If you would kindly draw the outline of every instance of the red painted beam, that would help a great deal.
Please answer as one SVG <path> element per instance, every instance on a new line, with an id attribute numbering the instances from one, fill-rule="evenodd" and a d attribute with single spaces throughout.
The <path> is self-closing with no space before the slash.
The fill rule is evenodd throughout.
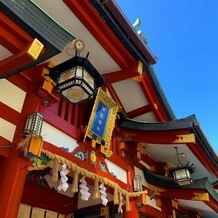
<path id="1" fill-rule="evenodd" d="M 128 51 L 120 41 L 114 34 L 112 31 L 89 2 L 90 1 L 84 0 L 63 0 L 70 9 L 80 20 L 95 38 L 111 56 L 117 63 L 122 69 L 126 69 L 129 65 L 130 63 L 134 63 L 135 59 L 132 57 Z"/>
<path id="2" fill-rule="evenodd" d="M 24 48 L 24 44 L 18 40 L 15 36 L 2 27 L 0 27 L 0 44 L 7 48 L 7 49 L 13 53 L 17 53 L 18 52 Z"/>
<path id="3" fill-rule="evenodd" d="M 165 190 L 161 195 L 166 197 L 181 199 L 192 200 L 192 198 L 196 196 L 195 193 L 199 193 L 199 194 L 203 193 L 207 193 L 203 190 L 197 189 L 199 190 L 194 189 L 190 190 L 178 189 L 165 189 Z M 209 201 L 207 201 L 201 200 L 215 211 L 218 212 L 218 206 L 217 202 L 215 202 L 209 195 Z"/>
<path id="4" fill-rule="evenodd" d="M 7 157 L 8 157 L 10 153 L 12 148 L 10 147 L 2 147 L 0 144 L 0 156 Z"/>
<path id="5" fill-rule="evenodd" d="M 141 77 L 141 81 L 139 83 L 142 89 L 142 90 L 146 97 L 152 109 L 152 110 L 156 117 L 158 121 L 166 121 L 168 120 L 166 115 L 158 98 L 151 84 L 146 72 L 145 71 Z"/>
<path id="6" fill-rule="evenodd" d="M 31 89 L 32 89 L 32 84 L 21 74 L 18 74 L 11 76 L 8 78 L 6 79 L 24 91 L 27 92 Z"/>
<path id="7" fill-rule="evenodd" d="M 133 118 L 141 115 L 152 111 L 151 106 L 150 105 L 146 105 L 144 106 L 143 106 L 127 113 L 128 118 Z"/>
<path id="8" fill-rule="evenodd" d="M 46 107 L 41 106 L 39 109 L 39 112 L 43 115 L 44 119 L 44 121 L 48 122 L 51 125 L 63 132 L 71 137 L 75 138 L 76 140 L 79 139 L 81 134 L 82 134 L 80 129 L 78 128 L 77 128 L 70 123 L 66 121 L 57 115 L 55 114 Z"/>
<path id="9" fill-rule="evenodd" d="M 144 215 L 149 215 L 149 217 L 154 218 L 161 217 L 163 215 L 161 211 L 162 210 L 159 210 L 147 204 L 147 205 L 142 206 L 144 207 L 139 207 L 139 212 Z"/>
<path id="10" fill-rule="evenodd" d="M 36 183 L 38 182 L 34 181 L 29 182 L 26 180 L 24 189 L 21 202 L 32 206 L 42 208 L 56 212 L 66 214 L 64 213 L 72 212 L 73 207 L 75 211 L 76 208 L 74 208 L 74 204 L 77 200 L 75 197 L 71 198 L 67 196 L 60 194 L 55 190 L 53 190 L 49 187 L 41 187 Z M 68 207 L 64 205 L 69 205 L 69 207 Z"/>
<path id="11" fill-rule="evenodd" d="M 17 53 L 6 58 L 0 61 L 0 65 L 1 71 L 0 76 L 5 74 L 9 72 L 17 69 L 35 60 L 39 56 L 36 54 L 35 56 L 35 53 L 40 53 L 43 47 L 43 45 L 39 45 L 42 47 L 38 47 L 38 46 L 40 42 L 38 41 L 37 43 L 34 39 L 32 43 L 29 43 Z M 32 50 L 31 48 L 33 45 L 34 49 L 36 44 L 37 52 L 33 51 L 30 50 Z"/>
<path id="12" fill-rule="evenodd" d="M 31 37 L 23 30 L 16 24 L 12 21 L 5 15 L 1 12 L 0 13 L 0 44 L 5 47 L 10 51 L 13 53 L 17 53 L 17 52 L 21 51 L 28 42 L 32 41 L 32 37 Z"/>
<path id="13" fill-rule="evenodd" d="M 7 157 L 8 157 L 11 151 L 12 147 L 12 143 L 6 139 L 0 136 L 0 156 Z"/>
<path id="14" fill-rule="evenodd" d="M 218 205 L 217 201 L 215 201 L 211 198 L 210 197 L 209 201 L 205 201 L 206 204 L 210 207 L 216 212 L 218 213 Z"/>
<path id="15" fill-rule="evenodd" d="M 124 109 L 124 108 L 121 101 L 120 100 L 113 87 L 111 84 L 107 84 L 109 85 L 106 85 L 107 90 L 108 90 L 110 95 L 114 101 L 116 101 L 121 108 Z"/>
<path id="16" fill-rule="evenodd" d="M 0 109 L 1 107 L 0 113 L 0 117 L 6 120 L 11 123 L 12 123 L 17 126 L 18 125 L 19 125 L 22 118 L 21 114 L 13 109 L 4 104 L 5 103 L 0 102 Z"/>
<path id="17" fill-rule="evenodd" d="M 0 25 L 6 29 L 20 41 L 24 44 L 25 44 L 32 41 L 32 37 L 26 32 L 11 20 L 4 14 L 1 11 L 0 13 Z"/>
<path id="18" fill-rule="evenodd" d="M 189 189 L 183 190 L 185 189 L 168 189 L 170 188 L 166 189 L 165 190 L 161 195 L 166 197 L 173 198 L 184 199 L 189 200 L 193 200 L 191 199 L 196 196 L 195 195 L 194 193 L 205 193 L 205 191 L 203 190 Z"/>
<path id="19" fill-rule="evenodd" d="M 125 141 L 141 142 L 145 143 L 160 144 L 172 144 L 172 146 L 174 146 L 173 144 L 180 144 L 189 143 L 182 140 L 180 140 L 184 134 L 191 134 L 187 131 L 176 130 L 172 131 L 147 131 L 145 130 L 143 131 L 126 129 L 122 128 L 121 130 Z"/>
<path id="20" fill-rule="evenodd" d="M 142 64 L 138 62 L 135 62 L 128 66 L 126 69 L 114 72 L 103 74 L 103 75 L 105 79 L 105 83 L 109 84 L 118 82 L 124 80 L 132 78 L 137 76 L 141 73 L 140 71 L 142 68 Z"/>
<path id="21" fill-rule="evenodd" d="M 116 183 L 122 188 L 124 189 L 128 188 L 128 185 L 117 179 L 111 175 L 102 171 L 96 169 L 95 166 L 90 165 L 92 164 L 87 164 L 87 162 L 81 160 L 76 157 L 71 153 L 69 153 L 47 142 L 44 142 L 43 147 L 43 149 L 47 150 L 55 154 L 59 155 L 76 164 L 76 165 L 81 167 L 89 171 L 97 174 L 106 178 L 107 178 Z"/>

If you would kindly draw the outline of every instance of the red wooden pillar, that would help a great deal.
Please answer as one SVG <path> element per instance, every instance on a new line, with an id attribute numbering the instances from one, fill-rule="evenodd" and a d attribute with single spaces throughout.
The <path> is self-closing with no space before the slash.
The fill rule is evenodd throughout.
<path id="1" fill-rule="evenodd" d="M 19 157 L 19 151 L 14 148 L 11 152 L 8 158 L 6 158 L 1 162 L 0 171 L 1 178 L 0 187 L 0 217 L 3 218 L 16 218 L 20 204 L 21 199 L 24 185 L 26 177 L 28 164 L 28 161 L 23 159 Z"/>
<path id="2" fill-rule="evenodd" d="M 0 170 L 0 218 L 16 218 L 19 208 L 21 200 L 25 182 L 29 160 L 24 158 L 20 152 L 15 146 L 12 150 L 8 157 L 1 161 Z M 15 144 L 22 139 L 21 138 L 26 119 L 28 115 L 37 111 L 40 105 L 42 100 L 32 93 L 27 93 L 24 103 L 22 113 L 22 118 L 19 124 L 16 129 L 14 137 L 14 142 Z"/>
<path id="3" fill-rule="evenodd" d="M 166 198 L 162 198 L 161 201 L 162 214 L 161 218 L 176 218 L 176 209 L 173 204 L 173 200 L 171 199 Z"/>
<path id="4" fill-rule="evenodd" d="M 124 211 L 124 214 L 123 218 L 139 218 L 139 213 L 136 202 L 136 198 L 132 198 L 134 199 L 130 199 L 130 203 L 131 209 L 130 211 Z M 133 189 L 133 179 L 135 174 L 134 173 L 134 169 L 133 165 L 129 167 L 129 170 L 127 174 L 127 183 L 130 184 L 131 188 L 131 192 Z"/>

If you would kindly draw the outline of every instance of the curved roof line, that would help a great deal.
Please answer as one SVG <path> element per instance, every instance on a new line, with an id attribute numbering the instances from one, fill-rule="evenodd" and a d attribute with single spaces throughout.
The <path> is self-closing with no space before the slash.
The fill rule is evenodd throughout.
<path id="1" fill-rule="evenodd" d="M 183 130 L 189 130 L 190 132 L 195 134 L 197 143 L 199 144 L 201 149 L 214 166 L 218 169 L 218 158 L 215 152 L 208 141 L 201 129 L 195 115 L 188 116 L 188 117 L 176 120 L 164 122 L 149 123 L 147 122 L 137 121 L 126 117 L 124 114 L 120 113 L 120 126 L 131 130 L 142 131 L 152 131 Z"/>
<path id="2" fill-rule="evenodd" d="M 189 129 L 193 127 L 193 125 L 197 125 L 197 120 L 195 115 L 192 115 L 182 119 L 164 122 L 160 122 L 150 123 L 141 121 L 137 121 L 133 119 L 127 118 L 124 114 L 120 114 L 120 126 L 126 128 L 134 130 L 139 130 L 144 131 L 142 130 L 151 131 L 161 131 L 172 130 Z"/>
<path id="3" fill-rule="evenodd" d="M 218 194 L 212 185 L 212 183 L 211 185 L 206 177 L 201 179 L 195 180 L 194 180 L 192 184 L 184 186 L 179 186 L 172 178 L 166 177 L 156 174 L 152 172 L 146 168 L 144 168 L 143 173 L 144 171 L 144 176 L 147 182 L 161 187 L 169 188 L 186 190 L 187 189 L 203 189 L 208 192 L 209 195 L 217 202 L 218 202 Z"/>

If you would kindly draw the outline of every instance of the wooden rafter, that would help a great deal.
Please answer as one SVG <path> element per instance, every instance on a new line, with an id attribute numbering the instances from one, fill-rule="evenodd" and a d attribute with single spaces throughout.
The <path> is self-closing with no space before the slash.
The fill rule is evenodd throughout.
<path id="1" fill-rule="evenodd" d="M 32 41 L 33 40 L 31 36 L 30 36 L 16 24 L 12 21 L 5 15 L 1 12 L 0 13 L 0 44 L 7 48 L 7 49 L 13 53 L 16 53 L 23 49 L 27 43 Z"/>
<path id="2" fill-rule="evenodd" d="M 128 118 L 133 118 L 141 115 L 152 111 L 151 107 L 150 105 L 146 105 L 144 106 L 143 106 L 134 110 L 131 111 L 127 113 Z"/>
<path id="3" fill-rule="evenodd" d="M 158 98 L 151 84 L 146 72 L 145 71 L 141 77 L 141 80 L 139 82 L 140 85 L 144 94 L 146 97 L 158 121 L 167 121 L 167 117 Z"/>
<path id="4" fill-rule="evenodd" d="M 125 69 L 119 71 L 108 73 L 103 75 L 107 84 L 115 83 L 120 81 L 128 79 L 141 75 L 143 66 L 141 62 L 140 61 L 132 64 Z"/>
<path id="5" fill-rule="evenodd" d="M 111 84 L 108 84 L 106 87 L 110 95 L 114 101 L 116 101 L 121 108 L 124 108 L 121 101 L 120 100 L 115 91 Z"/>
<path id="6" fill-rule="evenodd" d="M 27 45 L 20 51 L 19 52 L 0 61 L 0 67 L 1 69 L 0 76 L 17 69 L 37 59 L 44 47 L 42 43 L 36 39 L 34 39 L 31 43 Z"/>

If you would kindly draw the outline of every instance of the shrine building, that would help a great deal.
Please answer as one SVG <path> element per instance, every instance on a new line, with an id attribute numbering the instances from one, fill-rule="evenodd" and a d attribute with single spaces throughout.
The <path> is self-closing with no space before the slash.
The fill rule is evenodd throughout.
<path id="1" fill-rule="evenodd" d="M 0 218 L 216 218 L 218 211 L 218 158 L 202 130 L 195 115 L 182 118 L 176 117 L 166 98 L 153 68 L 157 61 L 156 57 L 150 50 L 143 32 L 139 30 L 139 19 L 132 25 L 114 0 L 0 0 L 0 154 Z"/>

